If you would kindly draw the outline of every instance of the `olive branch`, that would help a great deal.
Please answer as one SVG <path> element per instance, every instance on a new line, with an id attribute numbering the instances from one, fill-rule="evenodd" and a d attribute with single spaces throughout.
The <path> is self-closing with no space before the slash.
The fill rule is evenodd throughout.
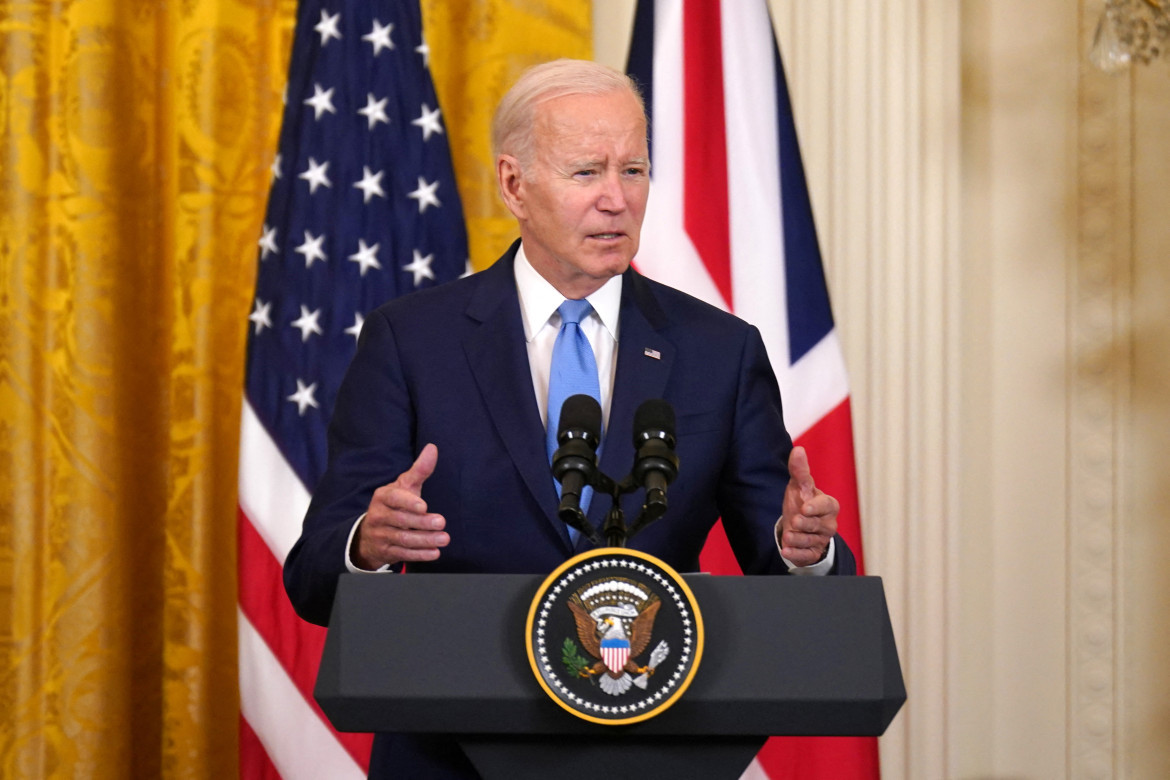
<path id="1" fill-rule="evenodd" d="M 588 659 L 582 656 L 576 643 L 569 638 L 565 638 L 562 648 L 562 661 L 569 673 L 575 676 L 583 676 L 582 671 L 591 665 Z"/>

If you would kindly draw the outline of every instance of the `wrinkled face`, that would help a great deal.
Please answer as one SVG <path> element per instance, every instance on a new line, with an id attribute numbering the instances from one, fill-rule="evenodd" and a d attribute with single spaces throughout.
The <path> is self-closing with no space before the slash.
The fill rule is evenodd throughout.
<path id="1" fill-rule="evenodd" d="M 623 90 L 600 95 L 569 95 L 548 101 L 537 107 L 532 139 L 532 159 L 524 164 L 509 155 L 501 155 L 496 167 L 507 206 L 518 219 L 525 251 L 533 267 L 566 297 L 581 298 L 601 287 L 609 278 L 625 271 L 636 253 L 649 190 L 649 168 L 645 118 L 634 96 Z"/>

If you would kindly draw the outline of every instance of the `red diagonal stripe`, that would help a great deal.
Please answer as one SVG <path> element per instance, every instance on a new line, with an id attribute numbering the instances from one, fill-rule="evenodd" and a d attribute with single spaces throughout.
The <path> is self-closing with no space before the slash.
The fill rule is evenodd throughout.
<path id="1" fill-rule="evenodd" d="M 700 570 L 715 575 L 741 575 L 742 571 L 734 555 L 721 520 L 718 520 L 712 528 L 700 553 Z"/>
<path id="2" fill-rule="evenodd" d="M 305 699 L 331 730 L 332 726 L 312 696 L 326 633 L 324 628 L 303 621 L 296 614 L 283 589 L 281 566 L 241 508 L 237 517 L 240 568 L 239 596 L 241 609 L 269 647 Z M 373 735 L 332 732 L 363 770 L 368 772 Z"/>
<path id="3" fill-rule="evenodd" d="M 684 124 L 684 170 L 683 221 L 684 227 L 727 306 L 733 309 L 729 228 L 728 163 L 725 121 L 720 12 L 720 2 L 691 0 L 684 3 L 683 30 L 684 93 L 683 98 Z"/>

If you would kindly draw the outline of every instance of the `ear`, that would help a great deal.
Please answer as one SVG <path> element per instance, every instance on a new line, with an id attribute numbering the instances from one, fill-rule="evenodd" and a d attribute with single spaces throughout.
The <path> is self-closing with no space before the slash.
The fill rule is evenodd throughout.
<path id="1" fill-rule="evenodd" d="M 526 210 L 524 200 L 524 192 L 521 168 L 518 159 L 511 155 L 500 154 L 496 162 L 496 170 L 499 189 L 503 200 L 506 206 L 516 219 L 521 220 L 526 217 Z"/>

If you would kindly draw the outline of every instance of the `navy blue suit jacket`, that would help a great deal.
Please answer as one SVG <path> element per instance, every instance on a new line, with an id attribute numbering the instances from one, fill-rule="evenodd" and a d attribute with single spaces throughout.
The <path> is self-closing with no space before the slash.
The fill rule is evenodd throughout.
<path id="1" fill-rule="evenodd" d="M 421 490 L 429 510 L 444 515 L 451 541 L 435 562 L 409 565 L 410 572 L 546 573 L 591 545 L 584 537 L 572 547 L 565 525 L 555 516 L 558 500 L 545 448 L 545 432 L 533 389 L 513 268 L 516 245 L 490 268 L 469 277 L 390 301 L 366 318 L 356 354 L 339 393 L 329 433 L 329 466 L 314 494 L 300 538 L 284 563 L 285 586 L 297 612 L 312 623 L 327 624 L 338 576 L 345 571 L 346 539 L 357 517 L 366 510 L 374 490 L 408 469 L 426 442 L 438 445 L 438 465 Z M 645 399 L 664 398 L 676 409 L 679 474 L 669 490 L 669 513 L 634 537 L 630 546 L 656 556 L 681 572 L 695 571 L 709 529 L 721 516 L 738 561 L 746 574 L 785 574 L 773 534 L 788 479 L 787 460 L 792 444 L 783 424 L 780 393 L 758 330 L 735 317 L 628 269 L 623 280 L 615 382 L 599 467 L 616 480 L 628 474 L 633 463 L 632 428 L 634 412 Z M 413 776 L 443 776 L 438 757 L 426 753 L 447 750 L 440 742 L 379 735 L 371 775 L 384 765 Z M 834 573 L 855 574 L 854 557 L 838 536 Z M 608 507 L 608 498 L 595 495 L 588 516 L 598 528 Z M 637 516 L 643 496 L 635 492 L 622 502 L 628 521 Z M 464 776 L 469 768 L 460 754 L 445 766 L 453 776 Z"/>

